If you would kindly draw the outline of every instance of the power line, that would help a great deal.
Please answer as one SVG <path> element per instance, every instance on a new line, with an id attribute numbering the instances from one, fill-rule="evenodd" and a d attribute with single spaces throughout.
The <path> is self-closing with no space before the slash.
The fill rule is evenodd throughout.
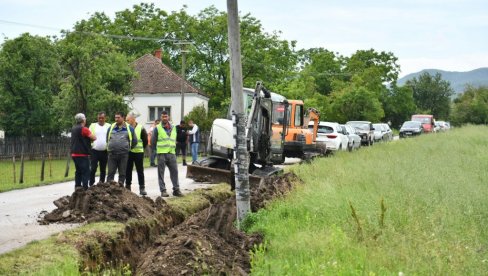
<path id="1" fill-rule="evenodd" d="M 97 35 L 105 37 L 119 39 L 138 40 L 149 41 L 168 42 L 172 42 L 180 44 L 193 44 L 193 42 L 184 40 L 172 39 L 161 38 L 147 37 L 134 36 L 126 35 L 122 35 L 108 34 L 91 32 L 79 31 L 67 31 L 73 33 L 80 33 L 90 35 Z M 53 30 L 61 32 L 62 29 L 33 24 L 29 24 L 11 21 L 3 20 L 0 19 L 0 23 L 7 24 L 15 25 L 24 26 L 42 29 L 46 29 Z"/>

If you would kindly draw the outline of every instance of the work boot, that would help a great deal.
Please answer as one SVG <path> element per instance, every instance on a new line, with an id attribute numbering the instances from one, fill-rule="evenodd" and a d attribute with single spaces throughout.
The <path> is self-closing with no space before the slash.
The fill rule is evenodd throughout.
<path id="1" fill-rule="evenodd" d="M 174 190 L 173 192 L 173 196 L 179 197 L 183 197 L 183 195 L 179 189 L 178 190 Z"/>
<path id="2" fill-rule="evenodd" d="M 187 166 L 186 160 L 183 160 L 183 166 Z"/>
<path id="3" fill-rule="evenodd" d="M 169 195 L 166 191 L 162 191 L 161 193 L 161 197 L 169 197 Z"/>
<path id="4" fill-rule="evenodd" d="M 144 187 L 140 187 L 140 195 L 142 196 L 146 196 L 147 194 L 147 192 L 146 192 Z"/>
<path id="5" fill-rule="evenodd" d="M 118 182 L 119 185 L 122 189 L 124 187 L 124 183 L 122 182 Z"/>
<path id="6" fill-rule="evenodd" d="M 126 185 L 125 188 L 130 191 L 131 191 L 131 186 L 130 185 Z"/>

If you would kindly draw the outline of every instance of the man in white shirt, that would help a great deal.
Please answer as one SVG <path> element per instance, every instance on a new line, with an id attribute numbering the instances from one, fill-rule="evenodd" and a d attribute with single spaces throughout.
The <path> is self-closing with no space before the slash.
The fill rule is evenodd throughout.
<path id="1" fill-rule="evenodd" d="M 198 152 L 200 140 L 200 132 L 199 127 L 192 121 L 194 120 L 189 120 L 188 124 L 191 129 L 190 131 L 187 131 L 187 135 L 189 135 L 189 140 L 192 156 L 192 164 L 195 164 L 198 158 Z"/>
<path id="2" fill-rule="evenodd" d="M 91 186 L 95 184 L 95 175 L 99 164 L 100 166 L 100 175 L 98 184 L 105 182 L 107 163 L 108 158 L 107 147 L 107 138 L 106 138 L 109 127 L 110 129 L 110 124 L 106 122 L 106 116 L 104 111 L 98 113 L 97 120 L 99 121 L 96 123 L 92 123 L 89 128 L 90 130 L 97 138 L 92 144 L 91 165 L 91 169 L 89 185 Z"/>

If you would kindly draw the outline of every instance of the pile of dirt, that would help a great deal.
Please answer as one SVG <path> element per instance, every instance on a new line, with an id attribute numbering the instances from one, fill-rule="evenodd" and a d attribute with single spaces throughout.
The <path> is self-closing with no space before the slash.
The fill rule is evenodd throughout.
<path id="1" fill-rule="evenodd" d="M 193 215 L 183 223 L 175 227 L 153 244 L 140 259 L 135 272 L 141 275 L 191 275 L 214 274 L 246 275 L 251 272 L 249 253 L 253 246 L 262 242 L 262 237 L 258 234 L 248 235 L 236 229 L 234 225 L 236 217 L 235 199 L 231 198 L 222 203 L 215 204 L 204 210 Z M 270 178 L 251 191 L 252 210 L 256 211 L 273 198 L 284 195 L 292 189 L 294 183 L 298 183 L 296 175 L 289 173 L 279 176 Z"/>
<path id="2" fill-rule="evenodd" d="M 162 200 L 158 200 L 154 201 L 147 197 L 141 197 L 124 188 L 117 185 L 107 183 L 91 186 L 88 190 L 80 189 L 76 190 L 71 196 L 66 196 L 58 199 L 53 202 L 57 208 L 51 212 L 44 215 L 39 221 L 40 224 L 59 223 L 74 223 L 104 221 L 115 221 L 124 222 L 131 218 L 147 218 L 154 217 L 158 210 L 165 208 L 166 203 Z"/>

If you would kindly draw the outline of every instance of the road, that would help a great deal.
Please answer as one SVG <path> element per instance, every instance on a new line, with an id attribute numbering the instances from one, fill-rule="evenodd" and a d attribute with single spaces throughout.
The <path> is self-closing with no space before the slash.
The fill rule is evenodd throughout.
<path id="1" fill-rule="evenodd" d="M 66 195 L 71 195 L 74 190 L 74 181 L 67 182 L 0 193 L 0 254 L 4 253 L 23 246 L 29 242 L 46 238 L 53 234 L 79 226 L 79 224 L 61 224 L 39 225 L 37 221 L 39 214 L 43 211 L 51 211 L 55 209 L 54 200 Z M 145 168 L 145 173 L 146 189 L 148 196 L 154 199 L 160 195 L 157 176 L 157 168 Z M 178 165 L 180 187 L 181 191 L 185 194 L 195 189 L 208 187 L 213 184 L 196 183 L 191 179 L 186 178 L 186 166 Z M 171 196 L 172 187 L 168 169 L 165 173 L 165 181 L 167 190 Z M 137 174 L 134 170 L 132 189 L 133 193 L 139 193 L 137 178 Z M 297 158 L 286 158 L 285 165 L 290 165 L 302 161 Z"/>
<path id="2" fill-rule="evenodd" d="M 31 241 L 43 239 L 61 231 L 79 226 L 78 224 L 63 224 L 41 225 L 37 224 L 37 219 L 41 211 L 45 210 L 49 212 L 55 209 L 53 201 L 65 195 L 71 195 L 74 190 L 74 181 L 67 182 L 6 192 L 0 194 L 0 254 L 7 252 L 20 247 Z M 146 189 L 148 196 L 154 199 L 160 194 L 157 177 L 157 168 L 145 168 L 145 173 Z M 207 184 L 197 183 L 190 179 L 186 179 L 186 167 L 179 165 L 179 175 L 180 189 L 184 194 L 195 189 L 210 186 L 213 184 Z M 166 187 L 171 195 L 172 187 L 168 169 L 165 173 L 165 179 Z M 137 174 L 134 170 L 133 175 L 133 180 L 132 191 L 138 194 Z"/>

